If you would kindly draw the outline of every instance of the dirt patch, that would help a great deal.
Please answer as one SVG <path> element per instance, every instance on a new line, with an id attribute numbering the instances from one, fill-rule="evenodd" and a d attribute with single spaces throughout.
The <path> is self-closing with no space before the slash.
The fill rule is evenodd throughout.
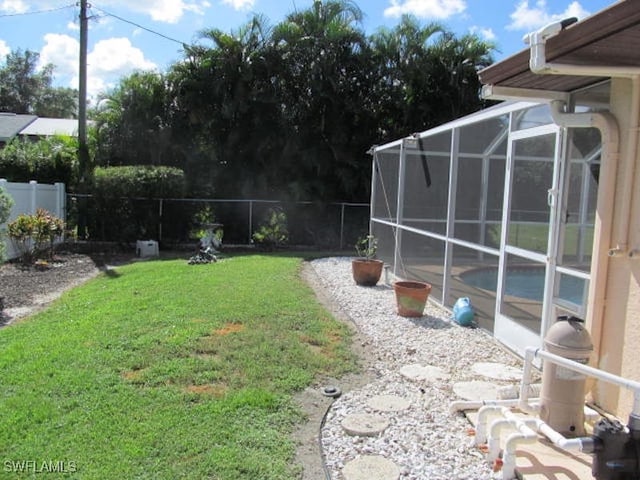
<path id="1" fill-rule="evenodd" d="M 320 444 L 320 431 L 325 414 L 335 399 L 323 393 L 325 388 L 330 386 L 339 388 L 343 393 L 359 388 L 373 381 L 374 377 L 368 366 L 373 364 L 374 353 L 368 341 L 356 328 L 351 320 L 328 296 L 312 266 L 305 262 L 300 275 L 313 290 L 319 302 L 337 319 L 343 322 L 351 328 L 353 333 L 352 349 L 359 359 L 361 371 L 355 374 L 346 375 L 340 378 L 325 378 L 318 380 L 315 384 L 296 395 L 295 400 L 308 418 L 293 435 L 297 444 L 296 463 L 302 467 L 302 473 L 301 480 L 320 480 L 328 478 L 324 466 Z"/>
<path id="2" fill-rule="evenodd" d="M 0 265 L 0 299 L 4 308 L 0 310 L 0 326 L 6 325 L 40 310 L 59 297 L 63 292 L 92 278 L 102 271 L 108 271 L 110 265 L 122 264 L 132 260 L 134 255 L 115 254 L 111 255 L 91 255 L 63 252 L 58 252 L 50 261 L 34 266 L 24 266 L 18 262 L 8 262 Z"/>
<path id="3" fill-rule="evenodd" d="M 225 336 L 234 333 L 242 332 L 245 328 L 245 326 L 239 323 L 227 323 L 221 328 L 213 331 L 213 335 L 218 336 Z"/>

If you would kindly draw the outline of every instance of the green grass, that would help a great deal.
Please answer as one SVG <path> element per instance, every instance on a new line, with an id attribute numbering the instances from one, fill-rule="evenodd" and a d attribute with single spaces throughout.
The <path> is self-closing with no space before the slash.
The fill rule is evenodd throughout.
<path id="1" fill-rule="evenodd" d="M 233 257 L 215 264 L 189 266 L 185 260 L 149 261 L 123 266 L 69 292 L 42 313 L 0 330 L 0 469 L 2 478 L 41 477 L 42 462 L 50 462 L 71 473 L 49 473 L 46 478 L 119 479 L 293 479 L 298 473 L 292 463 L 295 448 L 290 433 L 303 416 L 292 401 L 292 395 L 306 386 L 319 374 L 337 375 L 354 369 L 354 360 L 348 348 L 349 332 L 319 305 L 298 274 L 302 260 L 294 257 L 252 255 Z M 27 461 L 26 473 L 15 473 L 17 463 Z"/>

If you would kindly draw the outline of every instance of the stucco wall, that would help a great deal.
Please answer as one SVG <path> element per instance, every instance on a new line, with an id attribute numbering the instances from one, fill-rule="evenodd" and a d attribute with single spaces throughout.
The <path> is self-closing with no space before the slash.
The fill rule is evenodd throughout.
<path id="1" fill-rule="evenodd" d="M 628 251 L 624 251 L 620 256 L 610 257 L 606 287 L 605 304 L 600 338 L 593 339 L 599 346 L 598 368 L 640 382 L 640 254 L 637 258 L 631 258 Z M 640 248 L 640 192 L 638 188 L 640 184 L 640 172 L 637 141 L 629 142 L 633 127 L 633 108 L 640 108 L 639 104 L 632 105 L 632 81 L 627 79 L 613 79 L 611 87 L 611 110 L 618 122 L 620 132 L 620 154 L 615 185 L 615 196 L 612 229 L 611 233 L 612 247 L 624 239 L 624 227 L 629 226 L 628 250 Z M 596 402 L 604 408 L 625 419 L 632 407 L 632 394 L 599 382 L 594 393 Z M 624 180 L 630 176 L 635 180 L 631 195 L 624 196 Z M 631 202 L 629 218 L 624 218 L 623 206 L 624 202 Z M 633 158 L 632 168 L 628 168 L 627 158 Z"/>

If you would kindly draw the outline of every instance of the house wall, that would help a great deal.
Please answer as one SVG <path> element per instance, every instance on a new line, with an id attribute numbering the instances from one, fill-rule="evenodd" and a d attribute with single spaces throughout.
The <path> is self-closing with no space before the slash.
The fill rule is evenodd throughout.
<path id="1" fill-rule="evenodd" d="M 64 183 L 57 183 L 53 185 L 45 184 L 38 184 L 35 180 L 28 183 L 7 182 L 5 179 L 0 179 L 0 188 L 4 189 L 13 199 L 14 203 L 11 210 L 8 222 L 15 220 L 19 215 L 24 214 L 30 215 L 35 213 L 37 209 L 42 208 L 48 211 L 54 215 L 64 220 L 66 216 L 65 187 Z M 5 238 L 6 252 L 6 259 L 16 258 L 18 253 L 13 246 L 11 241 Z M 0 230 L 5 230 L 6 225 L 0 225 Z"/>
<path id="2" fill-rule="evenodd" d="M 612 246 L 625 241 L 623 233 L 628 225 L 628 250 L 610 258 L 606 286 L 605 303 L 600 338 L 594 339 L 598 347 L 598 368 L 640 382 L 640 363 L 637 358 L 640 351 L 640 254 L 630 257 L 629 252 L 640 248 L 640 172 L 637 141 L 631 143 L 630 138 L 634 129 L 635 115 L 639 108 L 638 97 L 633 95 L 633 82 L 628 79 L 613 79 L 611 86 L 611 111 L 617 120 L 620 132 L 620 159 L 616 176 L 613 221 L 611 236 Z M 630 392 L 599 382 L 594 390 L 594 398 L 599 405 L 623 418 L 630 413 L 633 399 Z M 624 180 L 630 176 L 634 178 L 634 187 L 630 194 L 624 191 Z M 629 218 L 624 218 L 623 206 L 624 202 L 631 202 Z M 630 157 L 634 159 L 632 168 L 627 167 L 626 160 Z"/>

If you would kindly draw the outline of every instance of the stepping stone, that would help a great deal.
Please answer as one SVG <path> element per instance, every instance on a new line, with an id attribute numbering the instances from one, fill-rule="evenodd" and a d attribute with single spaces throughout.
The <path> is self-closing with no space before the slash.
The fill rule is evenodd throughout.
<path id="1" fill-rule="evenodd" d="M 375 436 L 384 431 L 389 425 L 389 421 L 383 417 L 378 415 L 366 414 L 351 414 L 346 416 L 342 422 L 342 426 L 347 434 L 357 436 L 364 436 L 368 437 Z"/>
<path id="2" fill-rule="evenodd" d="M 404 376 L 405 378 L 416 381 L 424 380 L 429 381 L 448 379 L 450 375 L 444 372 L 441 368 L 433 366 L 425 366 L 418 364 L 412 364 L 402 367 L 400 370 L 400 374 Z"/>
<path id="3" fill-rule="evenodd" d="M 459 382 L 454 384 L 452 388 L 455 394 L 459 397 L 466 400 L 494 400 L 498 398 L 498 392 L 499 386 L 492 383 L 480 381 L 469 381 L 467 382 Z"/>
<path id="4" fill-rule="evenodd" d="M 395 463 L 381 456 L 371 455 L 359 457 L 345 464 L 342 473 L 345 480 L 397 480 L 400 476 L 400 469 Z"/>
<path id="5" fill-rule="evenodd" d="M 472 369 L 475 373 L 489 378 L 501 380 L 520 380 L 522 377 L 522 369 L 520 369 L 499 363 L 483 362 L 472 364 Z"/>
<path id="6" fill-rule="evenodd" d="M 394 395 L 380 395 L 371 398 L 367 401 L 368 406 L 375 410 L 385 412 L 396 412 L 408 409 L 410 405 L 409 401 L 401 397 Z"/>

